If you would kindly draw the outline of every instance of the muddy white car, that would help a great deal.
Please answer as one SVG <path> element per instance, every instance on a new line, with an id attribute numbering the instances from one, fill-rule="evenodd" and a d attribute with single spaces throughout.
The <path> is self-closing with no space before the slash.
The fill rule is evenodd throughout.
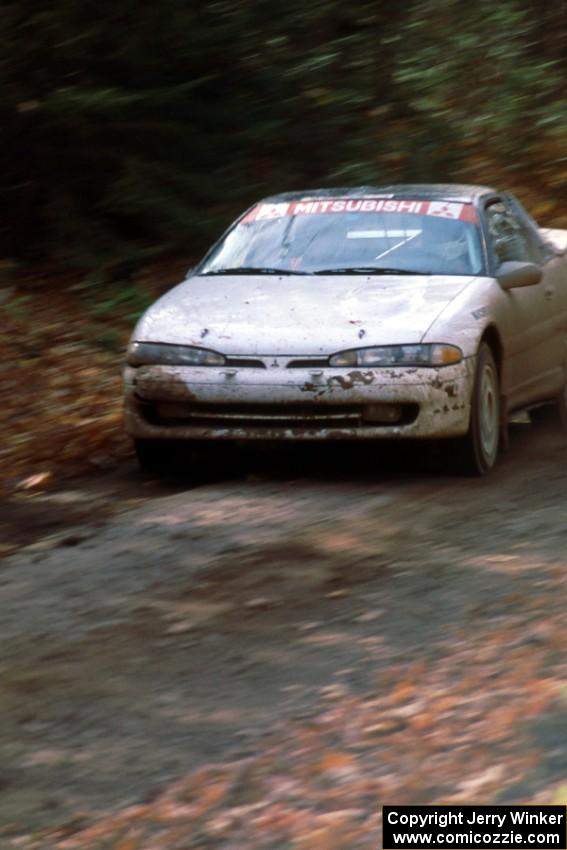
<path id="1" fill-rule="evenodd" d="M 171 460 L 178 441 L 444 439 L 452 459 L 465 471 L 482 475 L 494 466 L 511 412 L 552 402 L 563 419 L 567 409 L 566 353 L 567 327 L 567 231 L 541 230 L 513 195 L 478 186 L 442 185 L 398 185 L 383 187 L 300 192 L 268 198 L 245 212 L 182 282 L 152 305 L 138 322 L 129 345 L 125 373 L 126 424 L 142 466 L 155 470 Z"/>

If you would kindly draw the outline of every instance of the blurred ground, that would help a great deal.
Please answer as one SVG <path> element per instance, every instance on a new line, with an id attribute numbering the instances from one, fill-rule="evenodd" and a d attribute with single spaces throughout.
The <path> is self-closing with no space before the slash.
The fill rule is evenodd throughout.
<path id="1" fill-rule="evenodd" d="M 1 847 L 178 850 L 190 848 L 374 848 L 378 846 L 380 805 L 389 803 L 562 801 L 567 795 L 567 490 L 567 450 L 547 425 L 514 427 L 510 450 L 488 480 L 462 480 L 428 469 L 420 446 L 370 450 L 343 446 L 223 456 L 214 473 L 161 482 L 145 479 L 128 459 L 113 470 L 72 479 L 51 489 L 15 489 L 6 501 L 1 530 L 8 554 L 0 571 L 3 640 L 0 649 L 0 843 Z"/>

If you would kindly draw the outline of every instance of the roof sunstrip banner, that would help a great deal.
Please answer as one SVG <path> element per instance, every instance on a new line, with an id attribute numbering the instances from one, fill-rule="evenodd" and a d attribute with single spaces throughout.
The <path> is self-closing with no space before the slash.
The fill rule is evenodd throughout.
<path id="1" fill-rule="evenodd" d="M 472 204 L 459 202 L 365 197 L 367 198 L 311 198 L 288 202 L 261 203 L 254 207 L 244 218 L 243 222 L 260 221 L 295 216 L 307 216 L 323 214 L 368 213 L 404 213 L 433 216 L 472 222 L 477 222 L 476 212 Z"/>

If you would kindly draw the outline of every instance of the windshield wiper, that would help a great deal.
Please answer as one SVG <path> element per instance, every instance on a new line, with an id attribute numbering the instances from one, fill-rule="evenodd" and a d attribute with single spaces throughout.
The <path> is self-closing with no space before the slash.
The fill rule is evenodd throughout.
<path id="1" fill-rule="evenodd" d="M 213 269 L 200 273 L 201 276 L 224 275 L 250 275 L 254 274 L 263 275 L 304 275 L 309 273 L 304 271 L 266 267 L 250 267 L 240 266 L 238 267 Z"/>
<path id="2" fill-rule="evenodd" d="M 311 272 L 318 275 L 349 274 L 386 275 L 426 275 L 430 273 L 412 270 L 393 268 L 376 267 L 370 266 L 356 266 L 354 267 L 335 268 L 321 269 Z"/>

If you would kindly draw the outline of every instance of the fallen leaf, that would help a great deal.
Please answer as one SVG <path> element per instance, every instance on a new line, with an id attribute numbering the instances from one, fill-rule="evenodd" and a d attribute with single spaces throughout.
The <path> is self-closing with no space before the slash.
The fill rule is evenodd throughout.
<path id="1" fill-rule="evenodd" d="M 51 472 L 43 472 L 28 477 L 19 482 L 17 489 L 23 490 L 38 489 L 47 483 L 51 478 Z"/>
<path id="2" fill-rule="evenodd" d="M 393 734 L 402 730 L 407 727 L 407 722 L 399 717 L 389 717 L 377 722 L 363 728 L 364 735 L 373 737 L 376 736 L 378 737 Z"/>
<path id="3" fill-rule="evenodd" d="M 349 773 L 354 769 L 356 763 L 354 757 L 350 754 L 338 751 L 332 751 L 325 754 L 321 759 L 319 763 L 319 768 L 321 772 L 339 776 Z"/>

